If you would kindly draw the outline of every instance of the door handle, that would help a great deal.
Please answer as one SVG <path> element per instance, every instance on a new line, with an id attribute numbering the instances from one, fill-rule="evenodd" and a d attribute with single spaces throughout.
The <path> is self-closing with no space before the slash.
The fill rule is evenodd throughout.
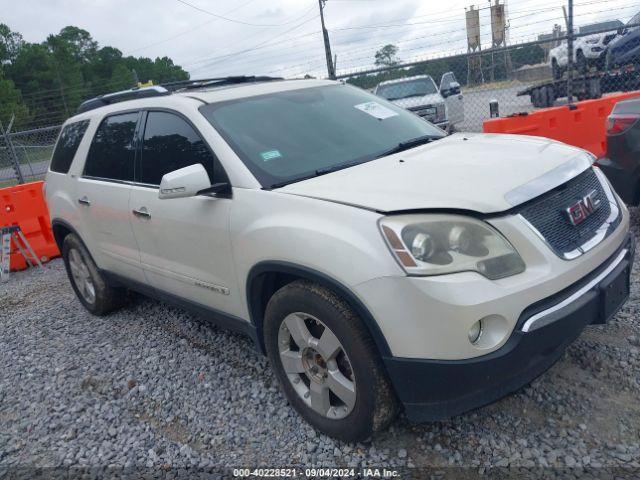
<path id="1" fill-rule="evenodd" d="M 89 199 L 85 196 L 81 197 L 83 198 L 78 199 L 78 203 L 82 205 L 89 206 L 91 205 L 91 203 Z"/>
<path id="2" fill-rule="evenodd" d="M 151 216 L 146 207 L 140 207 L 139 209 L 135 209 L 131 212 L 135 215 L 139 217 L 146 218 L 151 218 Z"/>

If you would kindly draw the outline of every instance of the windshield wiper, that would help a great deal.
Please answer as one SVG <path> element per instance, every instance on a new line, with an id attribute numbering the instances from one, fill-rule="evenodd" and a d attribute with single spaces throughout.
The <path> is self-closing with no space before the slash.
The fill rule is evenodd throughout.
<path id="1" fill-rule="evenodd" d="M 273 184 L 268 187 L 270 189 L 274 189 L 283 187 L 292 183 L 295 183 L 313 178 L 338 171 L 365 163 L 371 160 L 368 160 L 344 163 L 331 166 L 315 170 L 313 173 L 296 178 Z M 401 142 L 396 146 L 380 154 L 376 155 L 375 159 L 381 158 L 390 155 L 397 153 L 443 138 L 441 135 L 426 135 L 402 142 Z"/>
<path id="2" fill-rule="evenodd" d="M 348 168 L 365 163 L 370 160 L 366 160 L 364 161 L 350 162 L 331 166 L 315 170 L 315 172 L 304 176 L 273 184 L 268 188 L 272 189 L 279 188 L 287 185 L 301 181 L 306 180 L 344 169 Z"/>
<path id="3" fill-rule="evenodd" d="M 402 152 L 431 142 L 440 139 L 444 137 L 440 135 L 425 135 L 416 138 L 401 142 L 399 144 L 392 148 L 379 154 L 376 158 L 380 158 Z"/>

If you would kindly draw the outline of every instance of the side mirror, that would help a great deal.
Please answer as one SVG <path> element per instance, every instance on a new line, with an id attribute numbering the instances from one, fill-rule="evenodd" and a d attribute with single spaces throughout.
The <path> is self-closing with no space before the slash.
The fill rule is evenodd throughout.
<path id="1" fill-rule="evenodd" d="M 461 90 L 461 87 L 459 83 L 457 82 L 451 82 L 449 85 L 449 89 L 450 95 L 455 95 L 460 94 Z"/>
<path id="2" fill-rule="evenodd" d="M 194 164 L 165 174 L 162 178 L 159 191 L 159 199 L 185 198 L 195 196 L 202 192 L 212 187 L 208 174 L 205 169 L 201 164 Z"/>

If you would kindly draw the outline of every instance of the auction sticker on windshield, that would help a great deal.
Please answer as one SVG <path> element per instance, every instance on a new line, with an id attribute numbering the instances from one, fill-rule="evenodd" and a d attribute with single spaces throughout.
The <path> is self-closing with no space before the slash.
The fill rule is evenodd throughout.
<path id="1" fill-rule="evenodd" d="M 367 102 L 359 105 L 355 105 L 355 108 L 364 112 L 378 119 L 382 120 L 399 115 L 392 110 L 376 102 Z"/>
<path id="2" fill-rule="evenodd" d="M 277 150 L 270 150 L 272 151 L 267 151 L 260 154 L 264 162 L 269 161 L 277 158 L 281 158 L 282 154 Z"/>

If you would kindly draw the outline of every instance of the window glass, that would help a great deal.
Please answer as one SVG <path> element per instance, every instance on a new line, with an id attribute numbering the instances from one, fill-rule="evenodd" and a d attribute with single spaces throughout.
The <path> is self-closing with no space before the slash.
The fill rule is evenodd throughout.
<path id="1" fill-rule="evenodd" d="M 435 84 L 431 78 L 422 78 L 424 79 L 419 79 L 384 85 L 377 87 L 376 94 L 390 101 L 406 98 L 427 96 L 425 95 L 434 94 L 438 92 Z"/>
<path id="2" fill-rule="evenodd" d="M 119 180 L 133 180 L 135 153 L 134 135 L 138 118 L 138 112 L 109 116 L 103 120 L 94 137 L 88 156 L 85 168 L 84 175 L 101 178 Z"/>
<path id="3" fill-rule="evenodd" d="M 148 115 L 145 128 L 143 148 L 138 179 L 142 184 L 159 185 L 163 176 L 167 173 L 195 164 L 202 164 L 209 175 L 210 181 L 221 181 L 218 175 L 214 174 L 214 157 L 202 139 L 188 123 L 178 116 L 170 113 L 150 111 Z"/>
<path id="4" fill-rule="evenodd" d="M 272 188 L 276 185 L 290 183 L 338 166 L 372 161 L 403 142 L 427 135 L 432 135 L 439 138 L 445 135 L 443 131 L 409 112 L 363 90 L 347 85 L 332 85 L 279 92 L 201 106 L 200 110 L 233 149 L 263 187 Z"/>
<path id="5" fill-rule="evenodd" d="M 79 145 L 89 124 L 89 120 L 85 120 L 66 125 L 63 129 L 58 140 L 52 158 L 50 167 L 50 171 L 67 174 Z"/>

